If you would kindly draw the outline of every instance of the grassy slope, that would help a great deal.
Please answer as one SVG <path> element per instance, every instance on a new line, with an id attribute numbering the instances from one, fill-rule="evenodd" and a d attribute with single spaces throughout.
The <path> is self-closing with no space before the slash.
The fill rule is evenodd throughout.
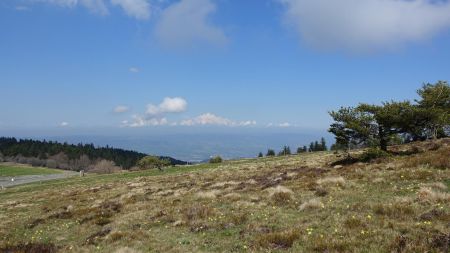
<path id="1" fill-rule="evenodd" d="M 4 165 L 0 164 L 0 177 L 12 177 L 16 176 L 33 175 L 39 175 L 58 174 L 63 172 L 60 170 L 46 168 L 38 167 L 33 167 L 17 165 Z"/>
<path id="2" fill-rule="evenodd" d="M 377 163 L 348 165 L 341 169 L 334 169 L 328 164 L 337 159 L 335 155 L 328 153 L 305 154 L 300 156 L 233 161 L 218 165 L 204 165 L 172 168 L 165 172 L 151 171 L 59 180 L 38 185 L 34 184 L 8 189 L 0 193 L 0 247 L 33 247 L 39 251 L 45 249 L 57 249 L 62 252 L 81 251 L 110 252 L 126 247 L 133 249 L 127 252 L 244 252 L 248 251 L 279 252 L 325 251 L 334 252 L 382 252 L 391 251 L 422 252 L 427 250 L 433 252 L 445 252 L 448 243 L 450 215 L 449 196 L 450 172 L 448 167 L 439 169 L 433 168 L 435 161 L 448 165 L 449 144 L 440 144 L 440 149 L 409 156 L 398 156 L 382 160 Z"/>

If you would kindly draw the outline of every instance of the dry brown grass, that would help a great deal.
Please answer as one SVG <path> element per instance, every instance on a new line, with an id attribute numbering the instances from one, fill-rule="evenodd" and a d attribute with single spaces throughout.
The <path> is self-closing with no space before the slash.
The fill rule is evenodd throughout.
<path id="1" fill-rule="evenodd" d="M 300 211 L 312 209 L 318 209 L 323 208 L 325 207 L 323 203 L 318 199 L 311 199 L 301 204 L 299 208 Z"/>
<path id="2" fill-rule="evenodd" d="M 391 218 L 400 219 L 404 220 L 415 216 L 415 211 L 414 207 L 412 207 L 410 203 L 406 202 L 395 201 L 392 203 L 379 203 L 374 205 L 373 210 L 375 214 L 383 216 L 387 216 Z"/>
<path id="3" fill-rule="evenodd" d="M 189 222 L 196 221 L 194 220 L 202 219 L 206 218 L 210 216 L 214 213 L 214 210 L 210 207 L 204 204 L 196 203 L 182 210 L 185 219 Z"/>
<path id="4" fill-rule="evenodd" d="M 335 186 L 344 187 L 346 183 L 345 179 L 343 177 L 339 176 L 340 177 L 327 177 L 319 179 L 316 183 L 319 185 L 326 186 Z"/>
<path id="5" fill-rule="evenodd" d="M 431 188 L 432 189 L 438 190 L 441 191 L 446 191 L 448 188 L 444 183 L 440 182 L 433 182 L 435 183 L 430 183 L 426 184 L 426 186 Z"/>
<path id="6" fill-rule="evenodd" d="M 126 253 L 129 246 L 132 252 L 356 252 L 446 252 L 450 206 L 447 198 L 450 170 L 438 170 L 430 166 L 407 167 L 402 166 L 409 158 L 428 153 L 440 152 L 448 144 L 442 144 L 438 150 L 430 151 L 419 143 L 415 143 L 424 153 L 412 155 L 404 154 L 396 155 L 378 164 L 371 163 L 347 165 L 341 170 L 327 169 L 338 157 L 330 153 L 304 154 L 297 156 L 266 158 L 254 160 L 227 161 L 218 166 L 204 165 L 170 168 L 163 172 L 151 171 L 90 176 L 45 184 L 19 187 L 0 191 L 0 249 L 21 247 L 25 244 L 52 245 L 60 252 L 113 252 L 119 249 Z"/>
<path id="7" fill-rule="evenodd" d="M 273 204 L 280 205 L 285 205 L 289 204 L 292 200 L 292 193 L 286 192 L 276 192 L 271 196 L 271 200 L 275 203 Z"/>
<path id="8" fill-rule="evenodd" d="M 255 244 L 258 247 L 269 248 L 280 249 L 284 249 L 291 248 L 294 243 L 300 236 L 300 232 L 296 230 L 286 230 L 288 231 L 276 232 L 268 233 L 260 235 L 257 238 Z"/>
<path id="9" fill-rule="evenodd" d="M 410 167 L 429 166 L 439 169 L 449 169 L 450 167 L 450 147 L 444 146 L 439 149 L 434 151 L 433 151 L 421 153 L 414 156 L 410 157 L 404 162 L 404 166 L 406 167 Z"/>
<path id="10" fill-rule="evenodd" d="M 434 191 L 431 188 L 427 187 L 421 187 L 417 194 L 419 200 L 423 202 L 435 203 L 436 202 L 446 202 L 450 201 L 450 195 L 449 193 Z"/>

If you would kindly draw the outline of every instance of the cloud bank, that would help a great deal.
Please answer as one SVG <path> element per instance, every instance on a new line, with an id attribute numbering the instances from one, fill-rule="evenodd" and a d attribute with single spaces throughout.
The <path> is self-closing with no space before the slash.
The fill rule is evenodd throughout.
<path id="1" fill-rule="evenodd" d="M 239 122 L 233 121 L 229 119 L 221 117 L 211 113 L 206 113 L 198 116 L 192 119 L 190 119 L 184 120 L 180 122 L 180 125 L 185 126 L 194 126 L 199 125 L 203 126 L 207 125 L 222 126 L 247 126 L 256 125 L 256 121 L 245 121 Z"/>
<path id="2" fill-rule="evenodd" d="M 298 33 L 304 42 L 319 49 L 342 49 L 357 52 L 369 52 L 383 50 L 391 50 L 412 42 L 420 42 L 431 38 L 444 29 L 450 28 L 450 3 L 446 1 L 426 0 L 341 0 L 337 1 L 323 0 L 276 0 L 285 5 L 286 9 L 284 17 L 287 24 L 291 25 Z"/>

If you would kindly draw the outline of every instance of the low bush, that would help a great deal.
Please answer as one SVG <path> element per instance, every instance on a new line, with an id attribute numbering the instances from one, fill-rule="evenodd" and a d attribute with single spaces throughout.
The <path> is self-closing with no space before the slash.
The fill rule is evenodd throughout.
<path id="1" fill-rule="evenodd" d="M 223 161 L 223 160 L 220 156 L 216 156 L 216 157 L 211 158 L 209 162 L 210 163 L 215 164 L 224 162 Z"/>
<path id="2" fill-rule="evenodd" d="M 362 154 L 359 158 L 360 161 L 365 162 L 369 162 L 374 160 L 377 159 L 385 158 L 390 156 L 390 154 L 380 149 L 374 148 L 370 148 Z"/>

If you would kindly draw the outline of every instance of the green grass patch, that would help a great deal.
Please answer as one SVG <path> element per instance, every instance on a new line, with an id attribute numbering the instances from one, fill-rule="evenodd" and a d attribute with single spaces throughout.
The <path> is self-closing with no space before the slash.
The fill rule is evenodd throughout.
<path id="1" fill-rule="evenodd" d="M 0 177 L 12 177 L 16 176 L 35 175 L 39 175 L 58 174 L 63 172 L 60 170 L 46 168 L 40 167 L 17 166 L 9 165 L 0 165 Z"/>

